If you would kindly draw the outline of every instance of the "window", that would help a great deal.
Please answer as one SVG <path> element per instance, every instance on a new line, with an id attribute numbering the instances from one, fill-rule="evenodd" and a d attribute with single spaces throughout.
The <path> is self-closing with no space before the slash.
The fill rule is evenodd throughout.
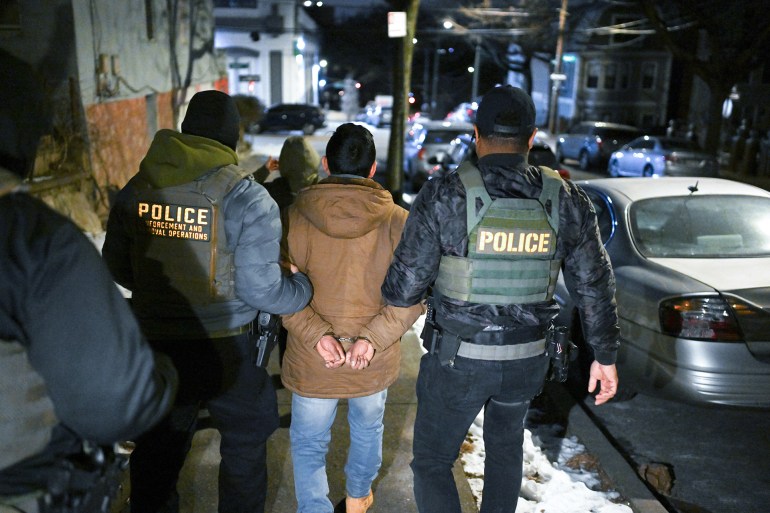
<path id="1" fill-rule="evenodd" d="M 634 241 L 642 254 L 648 257 L 677 258 L 732 258 L 766 256 L 770 253 L 770 234 L 766 228 L 770 218 L 770 200 L 761 197 L 729 195 L 662 197 L 637 201 L 630 207 L 629 218 Z M 724 215 L 715 216 L 713 212 L 720 212 Z"/>
<path id="2" fill-rule="evenodd" d="M 586 86 L 587 89 L 596 89 L 598 86 L 599 78 L 601 71 L 601 64 L 594 62 L 592 63 L 588 63 L 587 67 Z"/>
<path id="3" fill-rule="evenodd" d="M 257 0 L 214 0 L 214 8 L 257 8 Z"/>
<path id="4" fill-rule="evenodd" d="M 0 2 L 0 32 L 5 31 L 15 31 L 20 29 L 21 21 L 19 4 L 18 0 L 4 0 Z"/>
<path id="5" fill-rule="evenodd" d="M 619 85 L 620 89 L 625 90 L 629 88 L 629 82 L 630 84 L 629 77 L 630 73 L 629 72 L 629 68 L 628 64 L 618 64 L 619 78 Z"/>
<path id="6" fill-rule="evenodd" d="M 614 63 L 609 63 L 605 65 L 604 84 L 604 89 L 610 90 L 614 90 L 616 88 L 617 80 L 617 65 Z"/>
<path id="7" fill-rule="evenodd" d="M 608 200 L 601 194 L 597 192 L 589 190 L 585 191 L 591 201 L 597 217 L 597 221 L 602 242 L 605 246 L 613 234 L 615 225 L 614 214 Z"/>
<path id="8" fill-rule="evenodd" d="M 153 0 L 145 0 L 145 4 L 146 26 L 147 36 L 148 40 L 152 41 L 155 36 L 154 23 Z"/>
<path id="9" fill-rule="evenodd" d="M 642 89 L 652 89 L 656 86 L 657 64 L 653 62 L 642 63 L 642 79 L 641 81 Z"/>

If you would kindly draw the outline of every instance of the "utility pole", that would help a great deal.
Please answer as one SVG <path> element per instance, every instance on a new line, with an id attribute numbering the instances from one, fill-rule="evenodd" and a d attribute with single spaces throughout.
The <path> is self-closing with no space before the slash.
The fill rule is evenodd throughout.
<path id="1" fill-rule="evenodd" d="M 406 35 L 396 38 L 395 59 L 396 64 L 393 71 L 393 107 L 391 127 L 388 150 L 387 173 L 387 187 L 393 196 L 394 202 L 402 204 L 404 135 L 408 106 L 407 98 L 410 90 L 413 55 L 413 39 L 415 35 L 417 18 L 420 0 L 400 0 L 396 5 L 406 11 Z"/>
<path id="2" fill-rule="evenodd" d="M 566 20 L 568 0 L 562 0 L 559 18 L 559 24 L 555 59 L 554 70 L 550 77 L 552 82 L 550 98 L 548 130 L 554 135 L 558 129 L 556 125 L 558 118 L 558 103 L 559 91 L 562 81 L 566 78 L 562 73 L 562 61 L 564 32 Z"/>
<path id="3" fill-rule="evenodd" d="M 472 85 L 471 101 L 476 101 L 477 96 L 478 96 L 479 78 L 481 70 L 481 41 L 480 37 L 474 38 L 475 45 L 474 66 Z"/>

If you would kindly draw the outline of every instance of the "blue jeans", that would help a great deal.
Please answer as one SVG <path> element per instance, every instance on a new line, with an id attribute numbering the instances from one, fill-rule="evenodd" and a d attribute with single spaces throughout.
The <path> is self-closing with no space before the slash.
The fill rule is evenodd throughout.
<path id="1" fill-rule="evenodd" d="M 310 398 L 301 396 L 295 393 L 292 397 L 290 436 L 296 496 L 298 504 L 297 513 L 333 513 L 334 506 L 328 497 L 329 489 L 326 471 L 326 457 L 331 437 L 331 428 L 337 412 L 338 399 Z M 387 389 L 372 395 L 348 399 L 348 420 L 350 427 L 350 443 L 347 461 L 344 470 L 346 477 L 346 491 L 348 496 L 357 498 L 367 496 L 382 462 L 382 450 L 383 420 Z"/>
<path id="2" fill-rule="evenodd" d="M 515 513 L 522 478 L 524 421 L 530 402 L 542 388 L 548 364 L 548 357 L 544 355 L 526 359 L 507 361 L 485 361 L 456 357 L 453 366 L 442 366 L 437 355 L 426 354 L 422 357 L 417 383 L 418 405 L 414 429 L 412 470 L 414 474 L 414 491 L 419 513 L 462 513 L 452 469 L 468 430 L 478 413 L 484 408 L 483 436 L 485 448 L 484 486 L 480 513 Z"/>

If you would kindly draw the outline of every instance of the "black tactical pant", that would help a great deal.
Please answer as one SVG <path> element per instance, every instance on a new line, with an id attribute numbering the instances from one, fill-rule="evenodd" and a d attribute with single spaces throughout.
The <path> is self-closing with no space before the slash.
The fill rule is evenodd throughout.
<path id="1" fill-rule="evenodd" d="M 236 336 L 216 339 L 195 340 L 151 341 L 153 348 L 170 355 L 180 373 L 180 385 L 176 403 L 170 414 L 150 431 L 139 437 L 130 459 L 131 497 L 131 513 L 176 513 L 178 509 L 177 480 L 192 442 L 200 408 L 205 406 L 209 411 L 214 427 L 220 432 L 219 513 L 264 513 L 267 488 L 266 441 L 278 426 L 277 394 L 265 369 L 252 364 L 253 342 L 248 333 Z"/>

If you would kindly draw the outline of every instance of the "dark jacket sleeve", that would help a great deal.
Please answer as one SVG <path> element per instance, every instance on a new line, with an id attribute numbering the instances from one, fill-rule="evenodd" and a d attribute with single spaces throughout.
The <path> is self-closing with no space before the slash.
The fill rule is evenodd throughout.
<path id="1" fill-rule="evenodd" d="M 30 363 L 43 378 L 59 420 L 84 438 L 103 444 L 132 439 L 152 426 L 166 414 L 174 399 L 177 379 L 176 372 L 168 360 L 153 353 L 143 337 L 127 302 L 115 285 L 96 248 L 74 224 L 31 199 L 18 199 L 27 203 L 16 220 L 19 230 L 12 242 L 11 255 L 22 267 L 14 267 L 14 298 L 10 306 L 16 321 L 15 332 L 0 335 L 13 337 L 27 347 Z"/>
<path id="2" fill-rule="evenodd" d="M 235 261 L 235 286 L 238 297 L 254 308 L 278 314 L 289 314 L 299 311 L 307 305 L 312 296 L 312 287 L 306 275 L 302 273 L 296 273 L 288 276 L 284 274 L 279 263 L 282 232 L 279 209 L 264 187 L 251 180 L 242 180 L 224 199 L 223 206 L 225 217 L 225 227 L 228 244 L 234 249 Z"/>
<path id="3" fill-rule="evenodd" d="M 109 213 L 105 238 L 102 250 L 102 256 L 115 281 L 128 290 L 134 290 L 131 260 L 131 241 L 128 227 L 128 223 L 131 218 L 127 210 L 130 204 L 129 198 L 133 191 L 130 184 L 120 191 L 116 197 L 114 204 Z"/>
<path id="4" fill-rule="evenodd" d="M 434 221 L 434 209 L 438 203 L 437 197 L 438 187 L 430 180 L 423 187 L 413 203 L 398 245 L 382 286 L 381 291 L 387 304 L 400 307 L 408 307 L 418 304 L 425 296 L 429 287 L 436 278 L 441 257 L 441 244 L 437 228 L 439 224 Z"/>
<path id="5" fill-rule="evenodd" d="M 615 298 L 615 279 L 609 256 L 602 243 L 599 233 L 595 212 L 590 201 L 579 186 L 568 184 L 569 195 L 562 192 L 563 206 L 559 212 L 563 216 L 559 230 L 570 240 L 564 245 L 567 249 L 563 262 L 563 270 L 565 282 L 580 311 L 585 341 L 594 349 L 595 358 L 599 363 L 607 365 L 615 362 L 620 333 Z"/>

